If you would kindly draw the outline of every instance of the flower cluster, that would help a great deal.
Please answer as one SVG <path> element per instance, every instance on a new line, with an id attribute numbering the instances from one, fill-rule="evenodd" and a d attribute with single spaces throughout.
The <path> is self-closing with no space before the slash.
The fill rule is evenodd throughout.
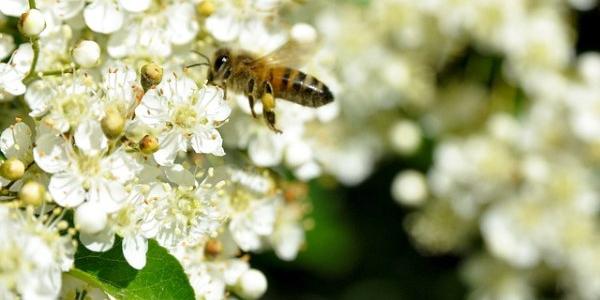
<path id="1" fill-rule="evenodd" d="M 283 260 L 294 260 L 304 243 L 305 193 L 287 193 L 286 189 L 304 190 L 303 183 L 288 181 L 262 167 L 278 165 L 285 149 L 298 149 L 288 159 L 298 171 L 314 178 L 321 170 L 311 153 L 309 144 L 294 138 L 302 134 L 304 125 L 316 118 L 315 113 L 292 106 L 277 112 L 281 121 L 291 118 L 289 127 L 281 124 L 287 138 L 271 133 L 264 124 L 256 122 L 237 107 L 234 93 L 227 100 L 224 89 L 207 83 L 203 74 L 183 68 L 199 57 L 190 50 L 207 53 L 226 42 L 261 46 L 252 50 L 262 55 L 290 39 L 283 26 L 276 37 L 265 28 L 276 25 L 267 17 L 283 4 L 278 1 L 169 1 L 85 1 L 7 0 L 0 3 L 0 101 L 7 103 L 2 112 L 3 130 L 0 137 L 0 245 L 0 299 L 54 299 L 58 297 L 106 297 L 111 291 L 103 291 L 72 271 L 78 247 L 101 253 L 111 250 L 120 239 L 122 255 L 132 268 L 143 269 L 148 263 L 149 240 L 154 240 L 179 261 L 199 299 L 222 299 L 233 294 L 245 299 L 256 299 L 264 294 L 268 284 L 262 272 L 251 267 L 251 253 L 272 249 Z M 251 163 L 241 160 L 239 147 L 251 147 Z M 257 43 L 255 38 L 261 34 L 265 43 Z"/>

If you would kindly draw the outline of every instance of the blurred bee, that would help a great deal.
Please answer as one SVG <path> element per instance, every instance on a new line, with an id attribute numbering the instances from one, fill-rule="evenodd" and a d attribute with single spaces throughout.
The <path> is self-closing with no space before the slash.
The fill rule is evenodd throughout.
<path id="1" fill-rule="evenodd" d="M 275 127 L 276 119 L 274 111 L 276 103 L 274 98 L 279 98 L 310 107 L 319 107 L 333 101 L 333 95 L 326 85 L 314 77 L 296 69 L 297 63 L 307 55 L 306 47 L 295 42 L 288 42 L 270 54 L 260 57 L 244 51 L 236 51 L 226 48 L 222 48 L 216 51 L 212 62 L 205 56 L 198 53 L 206 59 L 208 63 L 201 63 L 189 66 L 205 65 L 209 66 L 208 83 L 224 89 L 226 99 L 228 89 L 247 96 L 249 104 L 253 117 L 257 118 L 254 108 L 254 104 L 257 99 L 261 101 L 263 106 L 263 116 L 269 128 L 281 134 L 281 131 Z"/>

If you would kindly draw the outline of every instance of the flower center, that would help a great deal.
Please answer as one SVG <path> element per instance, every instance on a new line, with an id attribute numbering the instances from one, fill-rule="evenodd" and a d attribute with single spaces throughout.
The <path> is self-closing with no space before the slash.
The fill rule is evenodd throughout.
<path id="1" fill-rule="evenodd" d="M 79 123 L 80 119 L 85 113 L 87 110 L 87 103 L 85 95 L 76 94 L 74 95 L 70 95 L 64 98 L 58 98 L 58 109 L 62 115 L 67 121 L 72 128 Z"/>
<path id="2" fill-rule="evenodd" d="M 202 208 L 200 202 L 194 194 L 193 190 L 179 188 L 176 192 L 175 198 L 175 202 L 173 207 L 173 211 L 184 227 L 196 225 L 197 221 L 197 217 L 202 213 Z"/>
<path id="3" fill-rule="evenodd" d="M 176 108 L 174 113 L 172 117 L 172 122 L 177 126 L 181 128 L 188 129 L 192 129 L 199 122 L 197 113 L 191 105 L 183 105 Z"/>

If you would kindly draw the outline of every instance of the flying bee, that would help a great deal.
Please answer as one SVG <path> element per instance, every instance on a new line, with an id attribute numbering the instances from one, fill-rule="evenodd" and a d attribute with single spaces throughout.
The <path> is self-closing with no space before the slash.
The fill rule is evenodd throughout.
<path id="1" fill-rule="evenodd" d="M 253 117 L 257 118 L 254 108 L 255 101 L 260 100 L 263 106 L 263 116 L 269 128 L 276 132 L 281 133 L 275 126 L 276 120 L 274 109 L 276 104 L 275 98 L 284 99 L 308 107 L 319 107 L 333 101 L 333 95 L 327 86 L 316 78 L 299 70 L 294 67 L 299 60 L 306 55 L 305 46 L 295 42 L 288 42 L 270 54 L 260 57 L 244 51 L 234 51 L 228 48 L 218 49 L 215 53 L 212 61 L 202 54 L 198 53 L 206 59 L 208 63 L 201 63 L 189 66 L 205 65 L 209 66 L 208 77 L 208 83 L 223 88 L 226 99 L 228 89 L 245 95 L 248 99 L 251 112 Z"/>

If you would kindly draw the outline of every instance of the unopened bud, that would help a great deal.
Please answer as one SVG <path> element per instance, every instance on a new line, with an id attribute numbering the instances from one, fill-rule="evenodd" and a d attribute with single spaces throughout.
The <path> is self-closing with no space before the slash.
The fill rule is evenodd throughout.
<path id="1" fill-rule="evenodd" d="M 242 274 L 238 280 L 236 287 L 236 291 L 242 298 L 247 299 L 257 299 L 261 297 L 265 292 L 267 288 L 267 281 L 264 275 L 261 271 L 254 269 L 249 269 Z"/>
<path id="2" fill-rule="evenodd" d="M 41 184 L 35 181 L 29 181 L 24 184 L 21 188 L 19 192 L 19 198 L 26 204 L 35 206 L 39 206 L 43 201 L 45 197 L 46 191 L 45 187 Z"/>
<path id="3" fill-rule="evenodd" d="M 35 37 L 39 35 L 46 27 L 46 23 L 43 13 L 36 9 L 31 9 L 26 12 L 22 14 L 19 20 L 18 24 L 18 28 L 21 33 L 27 37 Z"/>
<path id="4" fill-rule="evenodd" d="M 75 223 L 78 227 L 81 232 L 90 234 L 94 234 L 99 232 L 106 227 L 108 219 L 106 213 L 95 204 L 89 202 L 85 202 L 78 207 L 75 211 L 74 219 Z"/>
<path id="5" fill-rule="evenodd" d="M 199 3 L 196 8 L 197 10 L 198 15 L 202 17 L 207 17 L 213 14 L 215 10 L 215 6 L 212 0 L 206 0 Z"/>
<path id="6" fill-rule="evenodd" d="M 152 135 L 146 135 L 140 140 L 139 145 L 140 151 L 145 154 L 151 154 L 155 152 L 159 149 L 159 143 L 157 139 L 157 138 Z"/>
<path id="7" fill-rule="evenodd" d="M 113 139 L 119 137 L 123 131 L 125 126 L 125 120 L 123 116 L 116 110 L 109 109 L 104 117 L 101 121 L 101 126 L 104 133 L 108 138 Z"/>
<path id="8" fill-rule="evenodd" d="M 215 239 L 211 239 L 206 242 L 204 249 L 204 252 L 206 256 L 211 257 L 215 257 L 219 255 L 222 251 L 223 250 L 223 246 L 221 242 L 219 240 Z"/>
<path id="9" fill-rule="evenodd" d="M 100 58 L 101 52 L 99 45 L 95 42 L 90 40 L 82 40 L 73 48 L 72 52 L 73 60 L 80 66 L 86 68 L 92 67 L 98 64 Z"/>
<path id="10" fill-rule="evenodd" d="M 161 82 L 163 75 L 163 69 L 158 65 L 154 63 L 148 63 L 142 67 L 141 72 L 141 83 L 144 90 L 145 91 L 156 86 Z"/>
<path id="11" fill-rule="evenodd" d="M 25 171 L 25 166 L 23 162 L 15 158 L 12 158 L 5 161 L 0 167 L 0 175 L 5 178 L 12 181 L 19 179 L 24 175 Z"/>

